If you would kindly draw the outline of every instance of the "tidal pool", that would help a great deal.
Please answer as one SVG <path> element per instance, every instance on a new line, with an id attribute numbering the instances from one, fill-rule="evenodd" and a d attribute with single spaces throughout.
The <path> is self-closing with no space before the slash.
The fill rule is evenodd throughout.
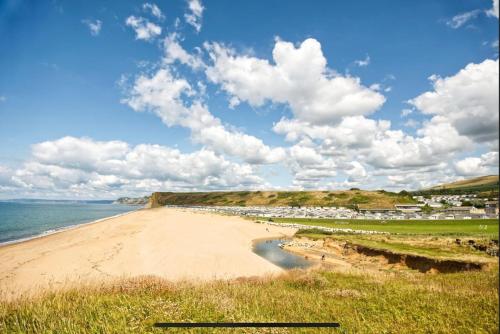
<path id="1" fill-rule="evenodd" d="M 279 243 L 280 244 L 286 241 L 285 239 L 273 239 L 269 240 L 263 240 L 255 242 L 253 248 L 254 253 L 255 253 L 271 262 L 276 265 L 284 269 L 292 269 L 297 268 L 302 269 L 307 268 L 314 264 L 314 262 L 310 260 L 306 260 L 303 256 L 296 255 L 292 253 L 286 251 L 279 247 Z"/>

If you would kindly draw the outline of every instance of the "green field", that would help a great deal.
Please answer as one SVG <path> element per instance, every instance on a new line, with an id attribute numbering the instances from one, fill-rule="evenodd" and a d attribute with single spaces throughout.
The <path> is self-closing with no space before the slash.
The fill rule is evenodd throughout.
<path id="1" fill-rule="evenodd" d="M 318 219 L 296 218 L 273 218 L 273 222 L 284 223 L 290 223 L 337 228 L 348 228 L 356 230 L 365 230 L 385 232 L 401 234 L 420 235 L 467 236 L 497 238 L 499 230 L 499 225 L 498 220 L 494 219 L 460 220 L 383 220 L 333 219 Z"/>
<path id="2" fill-rule="evenodd" d="M 215 282 L 197 285 L 185 284 L 175 284 L 153 279 L 123 283 L 114 287 L 81 288 L 77 290 L 46 295 L 40 298 L 9 304 L 0 304 L 0 333 L 235 333 L 496 333 L 498 329 L 498 267 L 492 271 L 436 275 L 412 274 L 396 272 L 391 275 L 344 274 L 329 272 L 292 272 L 273 279 L 258 278 L 227 282 Z M 342 328 L 334 330 L 287 330 L 253 329 L 237 331 L 220 329 L 199 331 L 153 329 L 152 324 L 159 321 L 166 322 L 277 322 L 281 321 L 312 322 L 339 322 Z"/>

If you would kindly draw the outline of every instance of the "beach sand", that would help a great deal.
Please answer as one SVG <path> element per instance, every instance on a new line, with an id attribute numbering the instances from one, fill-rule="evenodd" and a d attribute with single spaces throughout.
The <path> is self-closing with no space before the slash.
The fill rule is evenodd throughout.
<path id="1" fill-rule="evenodd" d="M 168 208 L 155 208 L 136 211 L 122 216 L 78 227 L 43 237 L 0 247 L 0 297 L 8 299 L 47 290 L 77 285 L 86 282 L 99 282 L 146 275 L 155 275 L 172 281 L 185 280 L 197 280 L 226 279 L 240 277 L 273 274 L 283 272 L 280 268 L 252 252 L 252 241 L 261 238 L 270 238 L 294 235 L 294 229 L 256 224 L 242 218 Z"/>

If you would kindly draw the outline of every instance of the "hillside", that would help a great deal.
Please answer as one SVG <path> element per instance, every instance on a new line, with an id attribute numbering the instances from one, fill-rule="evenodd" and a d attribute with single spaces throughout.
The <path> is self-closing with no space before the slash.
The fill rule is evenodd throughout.
<path id="1" fill-rule="evenodd" d="M 493 198 L 498 197 L 499 187 L 499 175 L 488 175 L 490 176 L 485 176 L 468 179 L 445 184 L 438 185 L 428 189 L 424 189 L 412 193 L 414 194 L 456 194 L 475 193 L 482 197 L 488 197 Z"/>
<path id="2" fill-rule="evenodd" d="M 450 183 L 438 185 L 429 189 L 452 189 L 463 188 L 483 186 L 498 186 L 499 182 L 499 175 L 490 175 L 488 176 L 483 176 L 475 178 L 463 180 L 458 181 Z"/>
<path id="3" fill-rule="evenodd" d="M 378 191 L 347 190 L 345 191 L 245 191 L 223 192 L 188 192 L 184 193 L 162 192 L 156 192 L 152 194 L 150 203 L 151 207 L 156 207 L 166 205 L 196 205 L 241 206 L 340 206 L 351 207 L 356 205 L 360 208 L 393 208 L 395 203 L 415 203 L 410 196 L 387 192 L 382 190 Z"/>

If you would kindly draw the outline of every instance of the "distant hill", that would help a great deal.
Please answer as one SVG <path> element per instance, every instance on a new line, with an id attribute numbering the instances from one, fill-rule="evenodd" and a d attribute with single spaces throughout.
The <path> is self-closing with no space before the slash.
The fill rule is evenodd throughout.
<path id="1" fill-rule="evenodd" d="M 396 203 L 416 203 L 408 194 L 402 194 L 387 192 L 382 190 L 376 191 L 350 190 L 345 191 L 243 191 L 221 192 L 184 192 L 180 193 L 166 192 L 156 192 L 152 194 L 150 202 L 150 207 L 157 207 L 167 205 L 197 205 L 202 206 L 206 205 L 229 206 L 337 206 L 367 208 L 393 208 Z"/>
<path id="2" fill-rule="evenodd" d="M 454 189 L 467 187 L 488 186 L 499 186 L 499 175 L 490 175 L 488 176 L 483 176 L 470 179 L 462 180 L 450 183 L 438 185 L 429 189 Z"/>
<path id="3" fill-rule="evenodd" d="M 431 188 L 427 189 L 420 190 L 412 193 L 415 194 L 454 194 L 475 193 L 479 195 L 485 197 L 497 197 L 499 190 L 499 175 L 488 175 L 490 176 L 485 176 L 468 179 L 445 184 L 437 185 Z"/>
<path id="4" fill-rule="evenodd" d="M 135 205 L 145 205 L 149 203 L 150 196 L 145 196 L 143 197 L 136 198 L 124 197 L 118 198 L 117 200 L 112 203 L 116 204 Z"/>

